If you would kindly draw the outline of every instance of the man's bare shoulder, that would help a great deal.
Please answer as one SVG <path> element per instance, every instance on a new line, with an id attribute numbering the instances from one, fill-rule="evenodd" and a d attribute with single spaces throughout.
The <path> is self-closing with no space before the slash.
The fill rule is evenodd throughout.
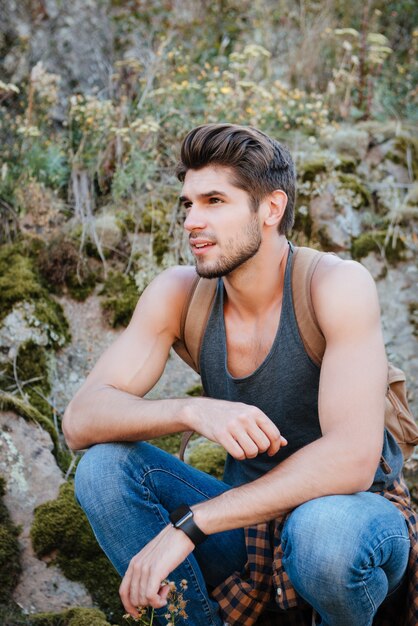
<path id="1" fill-rule="evenodd" d="M 129 326 L 134 326 L 139 323 L 143 324 L 145 320 L 157 325 L 161 330 L 169 325 L 174 335 L 178 336 L 181 317 L 189 292 L 197 275 L 194 266 L 174 266 L 160 273 L 146 288 L 140 298 Z"/>
<path id="2" fill-rule="evenodd" d="M 356 261 L 339 259 L 336 255 L 326 254 L 320 261 L 312 279 L 312 299 L 315 312 L 320 326 L 325 335 L 343 334 L 348 331 L 369 327 L 380 323 L 380 313 L 376 287 L 374 280 L 366 268 Z"/>

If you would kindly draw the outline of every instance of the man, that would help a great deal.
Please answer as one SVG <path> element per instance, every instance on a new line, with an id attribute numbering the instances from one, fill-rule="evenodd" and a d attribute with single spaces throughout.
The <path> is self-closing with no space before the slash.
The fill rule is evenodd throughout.
<path id="1" fill-rule="evenodd" d="M 202 380 L 207 398 L 147 400 L 143 397 L 161 377 L 171 346 L 178 340 L 184 303 L 196 273 L 193 267 L 175 267 L 160 274 L 143 293 L 128 328 L 100 359 L 66 411 L 63 427 L 68 443 L 74 449 L 90 448 L 77 469 L 76 492 L 101 546 L 123 578 L 119 593 L 126 609 L 134 617 L 143 605 L 156 608 L 158 624 L 166 624 L 167 576 L 177 584 L 186 578 L 188 625 L 253 624 L 261 610 L 284 618 L 291 593 L 281 585 L 283 571 L 301 599 L 316 610 L 318 624 L 333 626 L 370 625 L 380 605 L 403 586 L 410 547 L 407 524 L 396 506 L 377 493 L 396 479 L 403 461 L 399 449 L 384 431 L 384 402 L 387 368 L 374 283 L 362 265 L 325 254 L 312 277 L 312 304 L 327 345 L 320 369 L 310 360 L 301 341 L 294 313 L 290 278 L 293 253 L 285 236 L 293 224 L 296 173 L 289 153 L 284 147 L 256 129 L 222 124 L 201 126 L 190 132 L 183 143 L 178 175 L 183 184 L 180 199 L 185 211 L 184 225 L 200 276 L 221 278 L 200 351 Z M 224 447 L 228 454 L 223 483 L 143 442 L 147 439 L 191 429 Z M 260 554 L 257 531 L 268 535 L 269 521 L 280 519 Z M 383 449 L 391 469 L 378 466 Z M 241 575 L 249 558 L 256 565 Z M 251 536 L 256 537 L 255 557 Z M 179 616 L 175 625 L 187 623 Z"/>

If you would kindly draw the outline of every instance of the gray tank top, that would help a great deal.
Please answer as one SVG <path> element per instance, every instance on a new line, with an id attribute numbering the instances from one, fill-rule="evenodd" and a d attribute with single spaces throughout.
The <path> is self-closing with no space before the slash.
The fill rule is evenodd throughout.
<path id="1" fill-rule="evenodd" d="M 318 414 L 318 396 L 320 369 L 308 356 L 299 333 L 293 305 L 291 275 L 293 251 L 290 247 L 285 273 L 281 315 L 278 329 L 269 353 L 257 369 L 247 376 L 240 378 L 233 377 L 228 371 L 226 337 L 223 309 L 224 305 L 224 282 L 219 278 L 214 302 L 203 338 L 200 359 L 200 364 L 203 388 L 207 397 L 247 403 L 259 407 L 277 426 L 289 443 L 271 458 L 265 452 L 254 458 L 239 461 L 228 455 L 225 466 L 224 481 L 235 486 L 254 480 L 274 467 L 304 446 L 322 436 Z M 379 468 L 376 475 L 373 490 L 381 489 L 397 476 L 402 466 L 402 453 L 390 433 L 385 431 L 384 451 L 387 463 L 385 469 Z M 388 464 L 392 466 L 391 471 L 387 471 Z"/>

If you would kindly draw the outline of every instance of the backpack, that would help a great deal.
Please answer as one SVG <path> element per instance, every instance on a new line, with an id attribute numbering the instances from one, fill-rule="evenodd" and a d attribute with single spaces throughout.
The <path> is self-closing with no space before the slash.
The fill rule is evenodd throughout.
<path id="1" fill-rule="evenodd" d="M 306 352 L 315 363 L 320 367 L 325 349 L 325 340 L 315 316 L 311 296 L 311 285 L 312 277 L 320 260 L 325 253 L 305 247 L 292 247 L 293 251 L 292 278 L 292 292 L 294 309 L 299 330 Z M 172 345 L 181 358 L 199 374 L 200 350 L 204 333 L 216 292 L 217 279 L 207 279 L 196 276 L 185 303 L 181 321 L 181 338 Z M 405 460 L 411 456 L 418 441 L 418 428 L 407 402 L 406 381 L 404 372 L 388 361 L 388 371 L 385 407 L 385 427 L 391 432 L 401 449 Z M 193 432 L 184 433 L 180 451 L 180 458 L 183 459 L 185 449 Z"/>

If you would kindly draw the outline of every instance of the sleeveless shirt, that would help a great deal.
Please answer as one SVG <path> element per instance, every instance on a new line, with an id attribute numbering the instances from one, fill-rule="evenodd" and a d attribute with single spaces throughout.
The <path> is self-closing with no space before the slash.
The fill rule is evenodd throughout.
<path id="1" fill-rule="evenodd" d="M 278 328 L 270 350 L 262 363 L 251 373 L 244 377 L 232 377 L 227 366 L 227 348 L 224 315 L 224 304 L 225 292 L 222 279 L 218 279 L 217 290 L 202 342 L 200 365 L 203 389 L 207 397 L 239 402 L 257 406 L 269 417 L 289 443 L 270 458 L 265 452 L 252 459 L 237 460 L 228 454 L 225 465 L 224 482 L 236 486 L 254 480 L 273 468 L 301 448 L 322 436 L 318 413 L 318 399 L 320 368 L 308 356 L 299 332 L 293 305 L 291 275 L 293 251 L 290 246 L 285 272 L 281 315 Z M 379 466 L 371 490 L 377 491 L 392 483 L 401 471 L 403 460 L 401 451 L 391 434 L 385 429 L 383 452 L 385 459 Z"/>

